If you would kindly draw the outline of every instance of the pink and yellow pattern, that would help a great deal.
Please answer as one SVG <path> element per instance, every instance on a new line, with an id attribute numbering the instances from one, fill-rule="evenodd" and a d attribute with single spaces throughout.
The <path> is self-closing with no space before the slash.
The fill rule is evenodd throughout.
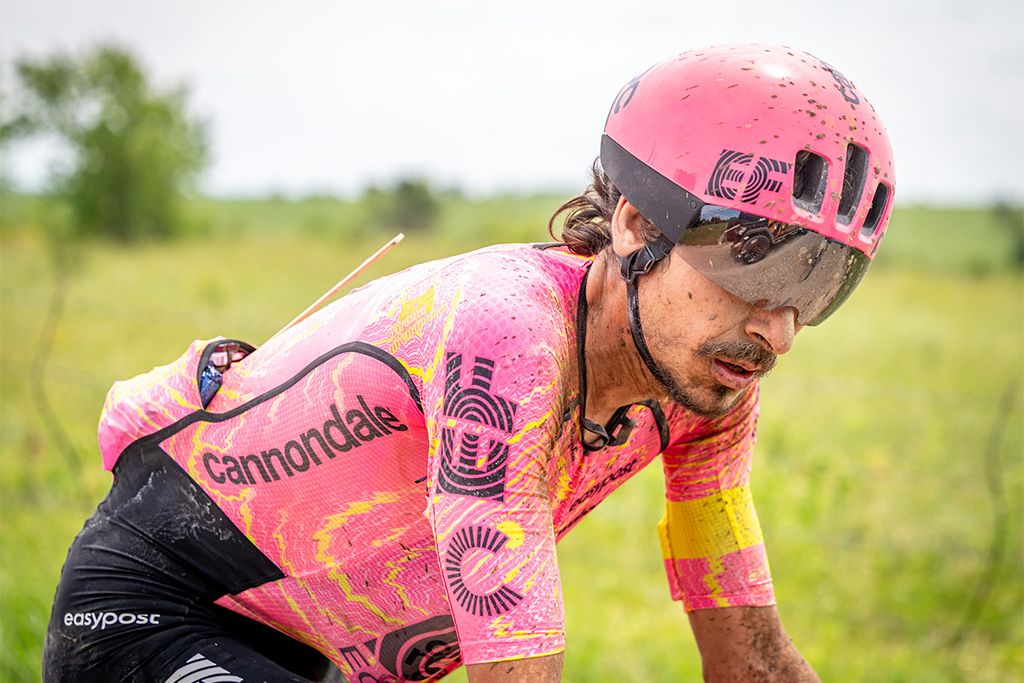
<path id="1" fill-rule="evenodd" d="M 100 425 L 100 447 L 108 469 L 135 440 L 151 435 L 283 575 L 238 594 L 221 596 L 219 604 L 306 642 L 336 662 L 350 680 L 437 680 L 459 664 L 516 659 L 564 650 L 564 619 L 555 543 L 602 500 L 663 451 L 668 511 L 659 529 L 672 594 L 689 608 L 771 604 L 773 597 L 764 548 L 747 484 L 758 402 L 753 391 L 725 419 L 706 420 L 673 405 L 665 411 L 670 443 L 662 444 L 660 427 L 651 409 L 637 404 L 629 412 L 637 424 L 625 444 L 586 454 L 579 448 L 575 316 L 581 283 L 590 261 L 562 250 L 505 245 L 418 266 L 360 288 L 264 345 L 226 372 L 222 388 L 204 412 L 195 383 L 204 342 L 195 342 L 179 361 L 112 388 Z"/>

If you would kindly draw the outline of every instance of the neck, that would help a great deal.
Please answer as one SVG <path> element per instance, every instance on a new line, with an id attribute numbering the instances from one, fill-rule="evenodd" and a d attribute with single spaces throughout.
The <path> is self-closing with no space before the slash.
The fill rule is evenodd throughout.
<path id="1" fill-rule="evenodd" d="M 608 249 L 596 256 L 587 279 L 586 293 L 588 310 L 585 351 L 587 391 L 586 418 L 604 425 L 618 407 L 650 398 L 663 399 L 654 379 L 644 366 L 631 337 L 626 311 L 626 285 L 619 274 L 616 261 Z"/>

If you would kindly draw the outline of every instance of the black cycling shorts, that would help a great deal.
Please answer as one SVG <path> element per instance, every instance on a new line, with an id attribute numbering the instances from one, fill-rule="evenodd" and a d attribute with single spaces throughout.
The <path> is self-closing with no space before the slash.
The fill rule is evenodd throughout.
<path id="1" fill-rule="evenodd" d="M 43 681 L 103 682 L 208 683 L 342 680 L 339 671 L 319 652 L 270 628 L 213 604 L 216 598 L 281 578 L 281 571 L 240 532 L 205 493 L 162 450 L 127 451 L 116 466 L 113 488 L 72 544 L 58 586 L 44 646 Z"/>

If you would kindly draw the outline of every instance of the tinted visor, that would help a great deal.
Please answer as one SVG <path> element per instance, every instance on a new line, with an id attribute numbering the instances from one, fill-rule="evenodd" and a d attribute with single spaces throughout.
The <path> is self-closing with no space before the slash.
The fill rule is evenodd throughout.
<path id="1" fill-rule="evenodd" d="M 724 289 L 747 302 L 770 310 L 791 305 L 798 311 L 799 324 L 816 325 L 833 313 L 847 298 L 859 283 L 871 261 L 857 249 L 797 225 L 787 224 L 731 209 L 704 204 L 694 224 L 683 232 L 675 248 L 689 265 Z"/>

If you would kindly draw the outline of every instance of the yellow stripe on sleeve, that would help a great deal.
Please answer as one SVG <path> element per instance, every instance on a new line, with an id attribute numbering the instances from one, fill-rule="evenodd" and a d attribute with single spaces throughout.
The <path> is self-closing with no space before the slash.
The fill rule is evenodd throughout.
<path id="1" fill-rule="evenodd" d="M 713 558 L 764 543 L 763 538 L 749 486 L 721 490 L 703 498 L 685 501 L 667 501 L 666 513 L 659 524 L 658 529 L 664 559 L 682 559 Z"/>

